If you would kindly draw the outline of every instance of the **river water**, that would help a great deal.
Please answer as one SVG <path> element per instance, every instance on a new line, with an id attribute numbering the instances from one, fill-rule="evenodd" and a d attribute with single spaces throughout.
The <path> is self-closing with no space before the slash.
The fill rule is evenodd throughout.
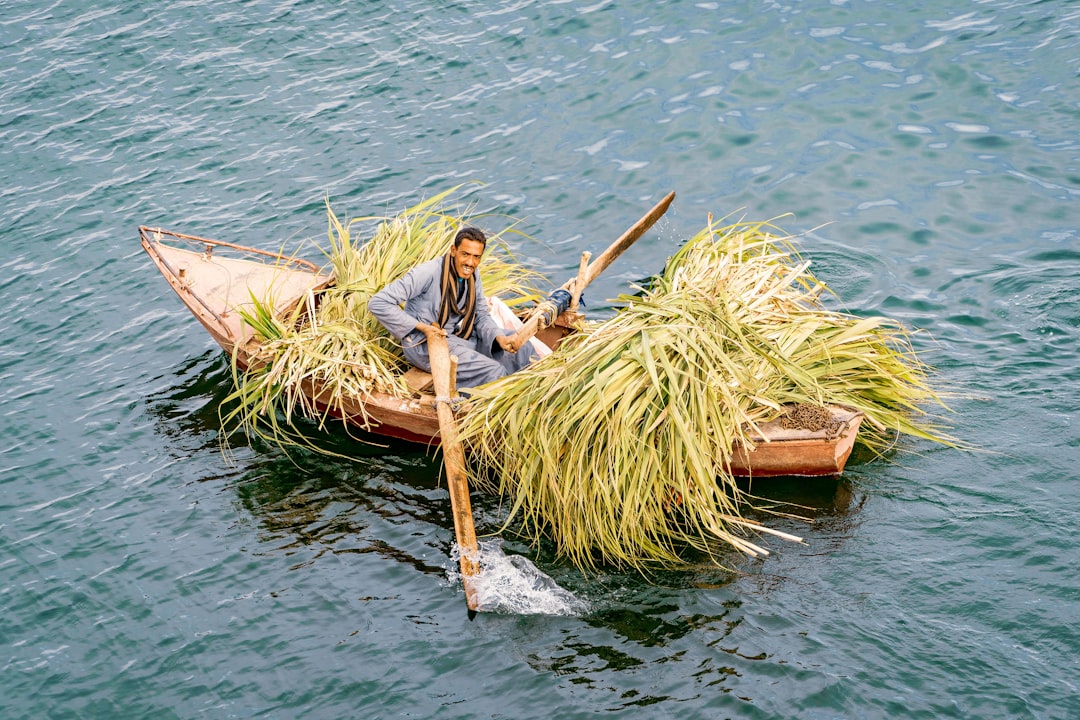
<path id="1" fill-rule="evenodd" d="M 520 0 L 358 3 L 277 0 L 89 3 L 28 0 L 0 3 L 0 292 L 6 327 L 0 366 L 0 718 L 576 718 L 610 713 L 641 718 L 1080 718 L 1080 583 L 1077 560 L 1080 358 L 1080 5 L 1062 0 L 581 2 Z M 670 189 L 679 194 L 668 216 L 590 288 L 593 309 L 650 273 L 712 214 L 779 221 L 850 311 L 890 315 L 911 327 L 941 386 L 958 391 L 946 419 L 973 453 L 905 439 L 887 459 L 857 452 L 842 479 L 775 480 L 769 494 L 804 506 L 815 522 L 781 521 L 806 544 L 770 541 L 766 560 L 731 558 L 732 572 L 701 566 L 645 579 L 633 573 L 582 574 L 538 549 L 503 538 L 502 552 L 530 560 L 574 599 L 565 615 L 468 614 L 450 555 L 454 530 L 435 456 L 411 446 L 351 447 L 355 460 L 286 456 L 266 446 L 219 447 L 217 408 L 230 386 L 227 362 L 140 251 L 135 228 L 143 223 L 270 249 L 325 237 L 325 199 L 343 216 L 391 212 L 466 181 L 475 210 L 521 218 L 515 250 L 559 281 L 573 274 L 580 250 L 600 250 Z M 496 499 L 474 498 L 481 533 L 497 532 L 502 514 Z"/>

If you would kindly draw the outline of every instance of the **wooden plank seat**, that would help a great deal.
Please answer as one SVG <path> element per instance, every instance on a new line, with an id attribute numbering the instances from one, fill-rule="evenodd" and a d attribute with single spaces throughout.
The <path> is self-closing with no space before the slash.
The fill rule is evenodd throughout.
<path id="1" fill-rule="evenodd" d="M 429 394 L 433 392 L 433 378 L 431 374 L 412 366 L 408 371 L 404 373 L 403 378 L 406 384 L 412 392 L 420 394 Z"/>

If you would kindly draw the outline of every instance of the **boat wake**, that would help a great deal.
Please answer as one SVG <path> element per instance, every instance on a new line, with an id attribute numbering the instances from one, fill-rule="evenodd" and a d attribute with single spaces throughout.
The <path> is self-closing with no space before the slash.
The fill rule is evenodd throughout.
<path id="1" fill-rule="evenodd" d="M 588 611 L 588 604 L 560 586 L 525 557 L 505 554 L 499 541 L 495 540 L 479 542 L 481 573 L 473 579 L 479 608 L 482 612 L 505 614 L 578 616 Z M 460 582 L 461 576 L 458 570 L 459 550 L 455 544 L 453 551 L 453 568 L 450 572 L 452 583 Z"/>

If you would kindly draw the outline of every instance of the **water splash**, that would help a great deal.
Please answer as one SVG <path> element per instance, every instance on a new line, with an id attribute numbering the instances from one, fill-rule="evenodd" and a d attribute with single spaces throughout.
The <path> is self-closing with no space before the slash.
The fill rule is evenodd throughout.
<path id="1" fill-rule="evenodd" d="M 563 588 L 526 558 L 518 555 L 506 555 L 503 551 L 498 539 L 479 542 L 481 573 L 473 580 L 480 609 L 486 613 L 529 615 L 550 615 L 573 616 L 581 615 L 588 611 L 588 604 Z M 454 545 L 451 553 L 453 564 L 448 572 L 449 580 L 455 584 L 461 581 L 459 566 L 460 556 L 458 546 Z"/>

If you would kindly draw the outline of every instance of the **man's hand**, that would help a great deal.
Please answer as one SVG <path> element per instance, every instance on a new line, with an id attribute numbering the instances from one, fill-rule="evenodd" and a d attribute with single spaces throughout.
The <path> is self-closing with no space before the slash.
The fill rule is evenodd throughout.
<path id="1" fill-rule="evenodd" d="M 432 325 L 424 323 L 417 323 L 416 328 L 420 330 L 427 338 L 431 338 L 433 335 L 439 337 L 446 337 L 446 330 L 436 325 Z"/>
<path id="2" fill-rule="evenodd" d="M 517 335 L 509 336 L 505 336 L 501 335 L 496 337 L 496 342 L 503 350 L 512 354 L 516 353 L 520 348 L 522 344 L 515 339 Z"/>

